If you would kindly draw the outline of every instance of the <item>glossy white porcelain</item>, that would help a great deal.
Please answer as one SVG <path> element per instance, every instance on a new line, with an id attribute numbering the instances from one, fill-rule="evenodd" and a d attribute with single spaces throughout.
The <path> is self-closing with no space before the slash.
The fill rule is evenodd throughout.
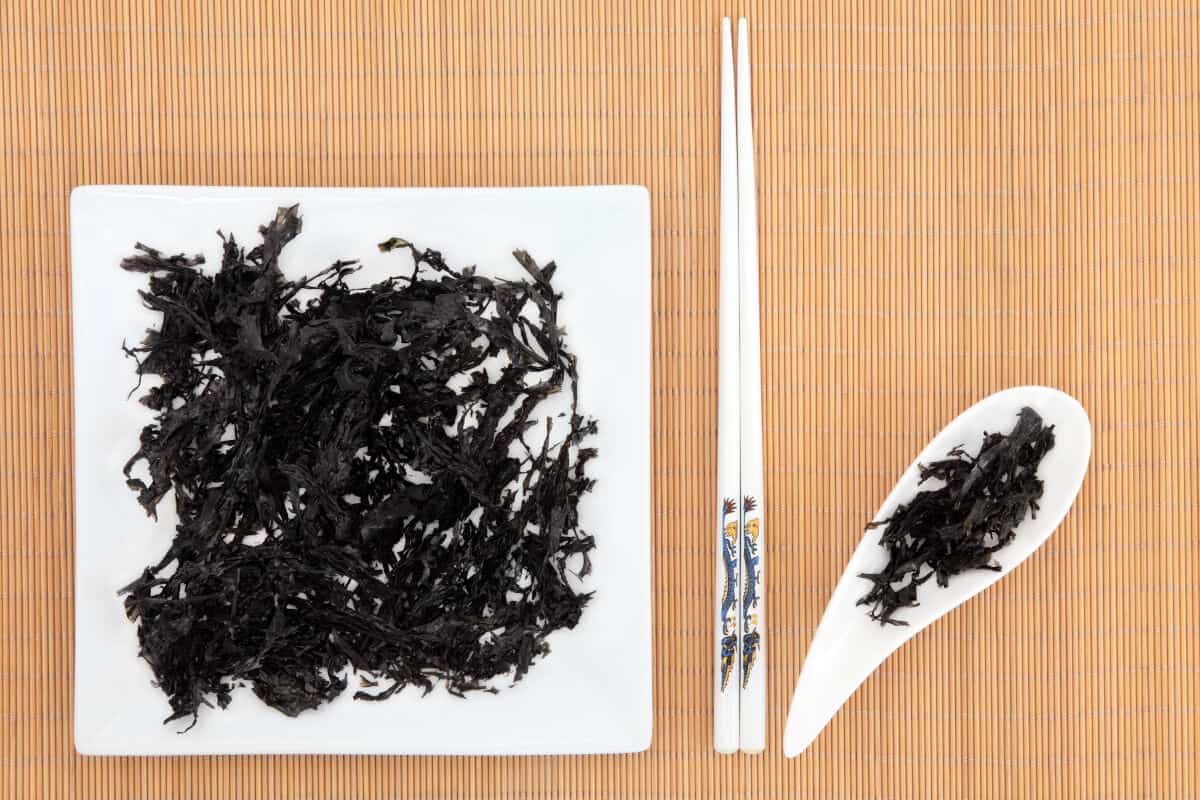
<path id="1" fill-rule="evenodd" d="M 807 748 L 856 689 L 893 652 L 935 620 L 1004 577 L 1042 545 L 1061 522 L 1077 496 L 1089 462 L 1093 435 L 1087 413 L 1072 396 L 1046 386 L 1023 386 L 998 392 L 973 405 L 943 429 L 926 447 L 900 479 L 873 519 L 890 517 L 897 505 L 910 499 L 919 488 L 918 464 L 941 458 L 958 444 L 976 452 L 985 432 L 1006 432 L 1015 425 L 1020 408 L 1028 405 L 1055 427 L 1056 445 L 1042 460 L 1038 472 L 1046 487 L 1036 518 L 1028 516 L 1016 530 L 1016 538 L 996 555 L 1002 571 L 979 570 L 954 576 L 944 589 L 932 581 L 921 587 L 920 606 L 904 609 L 897 616 L 910 624 L 905 627 L 880 624 L 869 619 L 865 609 L 855 604 L 870 586 L 859 574 L 878 571 L 888 561 L 885 549 L 878 543 L 880 532 L 867 530 L 835 589 L 810 647 L 791 704 L 784 736 L 784 754 L 793 758 Z"/>
<path id="2" fill-rule="evenodd" d="M 650 218 L 648 192 L 640 187 L 501 189 L 361 189 L 107 186 L 78 188 L 71 198 L 76 453 L 75 740 L 84 754 L 334 753 L 441 754 L 549 754 L 629 752 L 649 747 L 652 721 L 650 545 Z M 182 724 L 162 725 L 170 709 L 138 652 L 135 627 L 125 619 L 117 591 L 167 548 L 175 522 L 172 508 L 156 523 L 143 513 L 120 472 L 151 413 L 128 396 L 135 382 L 132 363 L 121 354 L 122 340 L 137 341 L 154 319 L 137 298 L 146 276 L 124 273 L 117 265 L 139 240 L 166 252 L 205 253 L 210 269 L 220 261 L 219 228 L 250 244 L 278 206 L 299 203 L 304 232 L 284 251 L 280 267 L 290 276 L 314 272 L 338 258 L 360 258 L 365 281 L 412 267 L 404 254 L 380 254 L 375 244 L 395 235 L 442 251 L 452 265 L 477 264 L 483 273 L 521 277 L 510 251 L 523 247 L 540 262 L 557 261 L 556 284 L 564 295 L 560 318 L 579 361 L 581 409 L 600 420 L 595 490 L 581 505 L 581 522 L 598 541 L 587 586 L 597 593 L 576 629 L 551 635 L 552 652 L 519 685 L 498 694 L 457 699 L 440 690 L 425 698 L 411 688 L 383 703 L 353 701 L 349 690 L 332 703 L 291 720 L 240 688 L 228 710 L 203 712 L 195 729 L 181 735 Z"/>

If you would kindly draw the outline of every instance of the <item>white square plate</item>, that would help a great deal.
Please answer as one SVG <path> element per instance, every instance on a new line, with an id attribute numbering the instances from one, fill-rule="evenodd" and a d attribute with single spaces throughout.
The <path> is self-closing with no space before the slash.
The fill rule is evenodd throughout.
<path id="1" fill-rule="evenodd" d="M 650 226 L 648 193 L 641 187 L 498 189 L 375 189 L 91 186 L 75 189 L 71 201 L 76 446 L 75 743 L 81 754 L 382 753 L 391 754 L 554 754 L 632 752 L 649 747 L 652 725 L 650 547 Z M 204 253 L 209 269 L 220 263 L 219 228 L 251 247 L 278 206 L 299 203 L 304 231 L 284 250 L 280 266 L 290 278 L 315 271 L 339 258 L 360 258 L 368 280 L 404 269 L 405 258 L 380 253 L 374 244 L 396 235 L 441 251 L 452 266 L 477 265 L 482 273 L 517 277 L 523 274 L 509 253 L 520 246 L 540 262 L 557 261 L 556 287 L 564 294 L 560 318 L 579 361 L 581 410 L 599 419 L 598 458 L 589 466 L 597 487 L 581 504 L 581 523 L 597 539 L 593 572 L 585 586 L 597 592 L 577 627 L 550 635 L 551 652 L 520 683 L 495 695 L 476 693 L 460 700 L 439 689 L 427 697 L 410 688 L 382 703 L 354 701 L 349 690 L 330 704 L 292 719 L 268 707 L 243 687 L 226 711 L 203 709 L 197 725 L 184 735 L 179 724 L 162 725 L 171 709 L 139 656 L 135 626 L 126 620 L 118 590 L 168 548 L 175 521 L 168 497 L 157 524 L 143 513 L 121 472 L 151 414 L 128 395 L 135 383 L 134 366 L 121 352 L 122 341 L 138 342 L 155 319 L 137 297 L 147 278 L 118 268 L 137 240 L 166 252 Z"/>

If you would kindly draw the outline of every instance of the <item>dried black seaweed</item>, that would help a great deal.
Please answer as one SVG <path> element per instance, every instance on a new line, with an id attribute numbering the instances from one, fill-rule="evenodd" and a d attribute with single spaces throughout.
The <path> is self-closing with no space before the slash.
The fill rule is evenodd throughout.
<path id="1" fill-rule="evenodd" d="M 167 721 L 196 716 L 202 705 L 227 706 L 235 686 L 248 685 L 265 703 L 291 716 L 316 707 L 346 689 L 349 668 L 362 672 L 355 698 L 379 701 L 412 684 L 428 692 L 439 681 L 453 694 L 494 689 L 496 678 L 521 679 L 536 659 L 547 653 L 550 632 L 575 626 L 590 596 L 579 589 L 595 541 L 579 527 L 578 502 L 592 485 L 585 468 L 596 452 L 583 444 L 597 426 L 578 412 L 576 361 L 559 326 L 553 262 L 541 267 L 524 251 L 513 253 L 529 277 L 519 281 L 495 280 L 448 266 L 439 253 L 392 238 L 379 249 L 409 251 L 413 271 L 360 289 L 346 283 L 357 264 L 340 261 L 307 279 L 287 281 L 278 268 L 278 255 L 302 228 L 294 206 L 260 229 L 263 241 L 248 252 L 225 235 L 222 265 L 212 276 L 196 268 L 203 259 L 165 255 L 141 244 L 121 267 L 150 276 L 141 300 L 163 319 L 129 355 L 137 360 L 138 377 L 157 376 L 140 401 L 155 412 L 125 470 L 129 485 L 150 515 L 172 490 L 180 522 L 168 551 L 123 590 L 126 615 L 138 624 L 140 650 L 173 708 Z M 565 390 L 571 410 L 550 416 L 542 402 Z"/>
<path id="2" fill-rule="evenodd" d="M 922 491 L 906 504 L 899 505 L 890 517 L 870 523 L 868 529 L 884 527 L 880 544 L 888 550 L 889 561 L 882 571 L 858 575 L 874 584 L 857 604 L 870 606 L 869 616 L 882 624 L 908 625 L 894 616 L 898 609 L 917 605 L 918 588 L 935 575 L 938 586 L 947 587 L 951 576 L 973 569 L 1000 570 L 992 555 L 1011 542 L 1027 511 L 1035 517 L 1044 487 L 1036 472 L 1041 459 L 1054 445 L 1053 425 L 1047 426 L 1032 408 L 1021 408 L 1016 425 L 1009 434 L 986 433 L 979 454 L 972 457 L 960 445 L 949 452 L 947 458 L 919 467 L 921 483 L 933 478 L 945 482 L 940 488 Z"/>

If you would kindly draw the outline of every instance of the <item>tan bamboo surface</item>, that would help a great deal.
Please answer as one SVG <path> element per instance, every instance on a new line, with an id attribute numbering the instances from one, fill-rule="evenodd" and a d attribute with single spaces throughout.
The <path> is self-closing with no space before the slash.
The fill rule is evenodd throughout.
<path id="1" fill-rule="evenodd" d="M 56 2 L 8 0 L 0 5 L 0 785 L 3 798 L 181 799 L 540 798 L 1188 798 L 1200 793 L 1200 279 L 1200 7 L 1193 3 L 984 2 L 548 2 L 211 0 Z M 367 186 L 643 183 L 653 194 L 655 731 L 651 751 L 633 756 L 513 759 L 336 757 L 82 758 L 72 750 L 73 503 L 68 191 L 82 183 L 153 183 Z M 794 680 L 829 593 L 865 523 L 909 460 L 946 421 L 987 392 L 1022 383 L 1049 383 L 1079 396 L 1096 425 L 1093 462 L 1077 505 L 1051 541 L 1007 580 L 917 637 L 864 685 L 809 752 L 792 762 L 781 757 L 782 728 Z M 761 757 L 720 757 L 711 752 L 710 654 L 715 476 L 719 20 L 744 11 L 751 17 L 759 188 L 768 524 L 769 752 Z"/>

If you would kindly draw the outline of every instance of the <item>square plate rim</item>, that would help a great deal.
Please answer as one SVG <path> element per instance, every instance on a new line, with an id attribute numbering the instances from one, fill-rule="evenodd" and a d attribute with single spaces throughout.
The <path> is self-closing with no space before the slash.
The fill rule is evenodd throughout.
<path id="1" fill-rule="evenodd" d="M 78 285 L 75 253 L 79 210 L 76 204 L 92 196 L 118 195 L 126 192 L 143 196 L 163 192 L 164 199 L 179 200 L 182 193 L 212 193 L 216 199 L 251 194 L 291 191 L 370 196 L 492 194 L 626 193 L 638 204 L 639 232 L 644 238 L 645 290 L 643 294 L 646 345 L 642 367 L 647 378 L 646 393 L 648 424 L 653 424 L 653 224 L 650 192 L 645 185 L 613 183 L 609 184 L 500 186 L 375 186 L 265 185 L 88 183 L 72 187 L 69 198 L 69 265 L 70 287 L 72 421 L 75 431 L 79 431 L 78 376 L 77 350 L 80 333 L 75 323 Z M 425 757 L 440 756 L 482 756 L 515 757 L 636 753 L 648 750 L 653 740 L 654 716 L 654 628 L 653 543 L 654 539 L 653 492 L 647 489 L 645 560 L 641 570 L 647 589 L 646 655 L 649 668 L 644 677 L 648 708 L 644 728 L 628 748 L 603 745 L 514 750 L 424 748 L 408 749 L 334 746 L 330 748 L 278 747 L 226 749 L 211 748 L 183 753 L 169 751 L 157 752 L 144 748 L 128 749 L 96 747 L 96 742 L 81 737 L 77 697 L 82 661 L 79 657 L 80 572 L 78 567 L 80 482 L 76 479 L 83 463 L 79 456 L 80 436 L 73 435 L 72 493 L 73 521 L 72 545 L 74 558 L 72 610 L 71 614 L 74 667 L 72 671 L 72 737 L 77 753 L 91 757 L 195 757 L 215 755 L 377 755 Z M 644 445 L 646 481 L 652 476 L 653 445 L 648 438 Z"/>

